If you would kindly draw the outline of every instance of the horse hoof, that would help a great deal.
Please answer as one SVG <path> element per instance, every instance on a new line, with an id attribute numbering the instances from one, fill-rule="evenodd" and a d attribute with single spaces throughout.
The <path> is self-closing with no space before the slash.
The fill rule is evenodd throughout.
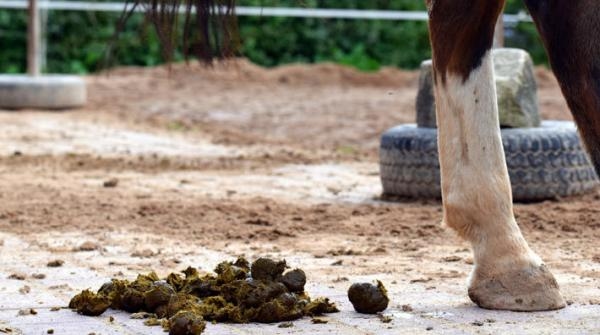
<path id="1" fill-rule="evenodd" d="M 559 290 L 559 287 L 554 277 L 544 264 L 539 265 L 529 265 L 528 267 L 517 269 L 513 269 L 503 272 L 499 272 L 492 275 L 482 275 L 475 271 L 473 279 L 468 291 L 470 299 L 479 306 L 486 309 L 520 311 L 543 311 L 560 309 L 565 307 L 565 302 Z"/>

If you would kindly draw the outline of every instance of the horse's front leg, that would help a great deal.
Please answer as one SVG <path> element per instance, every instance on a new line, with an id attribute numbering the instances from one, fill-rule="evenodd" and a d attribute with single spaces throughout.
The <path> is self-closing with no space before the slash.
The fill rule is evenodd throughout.
<path id="1" fill-rule="evenodd" d="M 428 0 L 431 36 L 435 74 L 435 90 L 437 109 L 438 135 L 444 214 L 444 222 L 472 244 L 475 264 L 469 287 L 469 297 L 483 308 L 527 311 L 557 309 L 565 306 L 556 281 L 537 255 L 530 249 L 514 219 L 511 190 L 500 133 L 492 62 L 490 50 L 492 45 L 495 24 L 504 4 L 504 0 Z"/>

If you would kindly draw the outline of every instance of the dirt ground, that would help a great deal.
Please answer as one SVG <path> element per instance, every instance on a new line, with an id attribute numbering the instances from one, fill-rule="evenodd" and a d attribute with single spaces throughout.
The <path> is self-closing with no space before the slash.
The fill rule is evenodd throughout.
<path id="1" fill-rule="evenodd" d="M 555 273 L 571 306 L 561 312 L 525 314 L 483 311 L 473 307 L 466 296 L 466 281 L 472 262 L 468 245 L 441 224 L 441 206 L 437 201 L 403 200 L 392 202 L 381 201 L 377 162 L 379 134 L 398 123 L 413 122 L 418 73 L 393 69 L 367 74 L 334 65 L 290 66 L 267 70 L 242 61 L 205 70 L 195 65 L 152 69 L 124 68 L 88 78 L 89 104 L 84 108 L 65 112 L 0 111 L 0 333 L 9 328 L 14 334 L 41 334 L 52 327 L 59 334 L 145 334 L 151 331 L 117 312 L 115 324 L 97 323 L 64 310 L 52 317 L 51 306 L 65 306 L 70 296 L 83 288 L 95 288 L 112 276 L 127 278 L 154 268 L 161 275 L 193 265 L 210 271 L 219 260 L 239 255 L 285 257 L 291 264 L 308 270 L 311 291 L 333 297 L 343 309 L 340 317 L 332 316 L 327 326 L 301 321 L 292 331 L 270 326 L 209 326 L 208 334 L 335 333 L 343 334 L 454 333 L 492 333 L 518 330 L 522 333 L 596 333 L 600 326 L 600 253 L 596 247 L 600 237 L 600 191 L 579 197 L 515 206 L 517 219 L 528 240 Z M 381 278 L 392 293 L 391 324 L 355 314 L 344 295 L 351 282 Z M 541 68 L 536 71 L 543 119 L 571 119 L 552 73 Z M 46 263 L 54 258 L 66 261 L 63 268 L 47 268 Z M 15 316 L 24 307 L 39 309 L 39 315 Z"/>

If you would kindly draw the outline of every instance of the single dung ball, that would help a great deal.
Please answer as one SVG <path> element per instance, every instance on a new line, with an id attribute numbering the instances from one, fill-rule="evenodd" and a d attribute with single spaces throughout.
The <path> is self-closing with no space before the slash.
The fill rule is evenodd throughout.
<path id="1" fill-rule="evenodd" d="M 168 304 L 170 300 L 171 296 L 175 294 L 175 289 L 165 281 L 158 281 L 153 283 L 150 289 L 144 293 L 144 300 L 147 311 L 154 311 L 157 307 Z"/>
<path id="2" fill-rule="evenodd" d="M 194 309 L 198 305 L 199 299 L 193 295 L 189 295 L 185 293 L 180 292 L 171 296 L 169 301 L 167 305 L 166 314 L 167 317 L 171 317 L 177 314 L 179 311 L 190 310 Z"/>
<path id="3" fill-rule="evenodd" d="M 169 335 L 200 335 L 205 329 L 206 323 L 201 316 L 191 311 L 180 311 L 169 319 Z"/>
<path id="4" fill-rule="evenodd" d="M 72 298 L 69 304 L 69 308 L 75 309 L 77 313 L 88 316 L 98 316 L 105 312 L 109 308 L 110 304 L 109 300 L 105 296 L 94 293 L 88 290 L 86 290 Z"/>
<path id="5" fill-rule="evenodd" d="M 387 291 L 381 282 L 377 280 L 377 286 L 370 283 L 356 283 L 351 286 L 348 291 L 348 297 L 354 308 L 358 313 L 369 314 L 375 314 L 386 309 L 390 300 L 387 295 Z"/>
<path id="6" fill-rule="evenodd" d="M 251 264 L 251 275 L 253 279 L 257 280 L 270 281 L 274 281 L 279 279 L 285 270 L 286 266 L 285 260 L 276 262 L 276 261 L 266 258 L 259 258 Z"/>
<path id="7" fill-rule="evenodd" d="M 306 275 L 304 271 L 300 269 L 295 269 L 285 273 L 280 281 L 288 288 L 289 291 L 294 292 L 303 292 L 307 280 Z"/>
<path id="8" fill-rule="evenodd" d="M 133 288 L 129 287 L 124 290 L 121 300 L 122 309 L 130 313 L 135 313 L 141 311 L 145 306 L 144 296 L 143 292 L 141 292 Z"/>

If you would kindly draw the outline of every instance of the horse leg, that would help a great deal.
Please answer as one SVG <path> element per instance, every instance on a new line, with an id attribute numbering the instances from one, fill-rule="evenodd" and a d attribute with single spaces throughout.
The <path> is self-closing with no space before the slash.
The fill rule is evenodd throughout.
<path id="1" fill-rule="evenodd" d="M 556 281 L 537 255 L 530 249 L 514 219 L 512 204 L 512 194 L 500 134 L 491 53 L 495 23 L 504 5 L 504 0 L 427 0 L 430 18 L 430 36 L 432 41 L 435 91 L 437 109 L 438 135 L 444 215 L 444 222 L 472 244 L 475 263 L 469 286 L 469 297 L 483 308 L 528 311 L 557 309 L 565 306 Z"/>
<path id="2" fill-rule="evenodd" d="M 600 175 L 600 2 L 596 0 L 562 1 L 553 0 L 524 0 L 536 24 L 546 47 L 553 70 L 559 81 L 563 93 L 573 115 L 596 170 Z"/>

